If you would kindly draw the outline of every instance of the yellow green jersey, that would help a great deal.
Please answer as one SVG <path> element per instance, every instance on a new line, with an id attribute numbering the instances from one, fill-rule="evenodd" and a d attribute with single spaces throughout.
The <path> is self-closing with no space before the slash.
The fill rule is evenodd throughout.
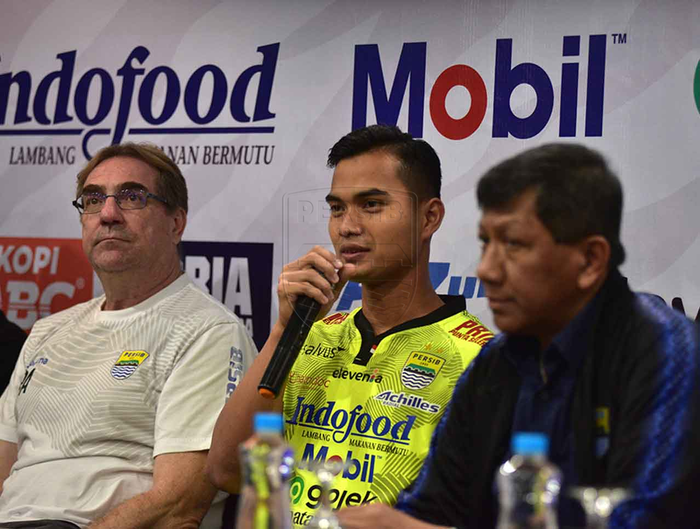
<path id="1" fill-rule="evenodd" d="M 399 493 L 414 481 L 428 452 L 432 434 L 447 406 L 458 378 L 483 346 L 493 335 L 478 319 L 466 311 L 464 297 L 441 296 L 445 304 L 428 315 L 404 323 L 376 337 L 360 308 L 350 313 L 336 313 L 314 324 L 288 377 L 284 395 L 285 437 L 294 450 L 300 467 L 290 485 L 293 522 L 297 528 L 308 524 L 320 504 L 320 487 L 313 474 L 303 469 L 306 465 L 330 460 L 341 464 L 329 497 L 334 509 L 374 502 L 395 504 Z"/>

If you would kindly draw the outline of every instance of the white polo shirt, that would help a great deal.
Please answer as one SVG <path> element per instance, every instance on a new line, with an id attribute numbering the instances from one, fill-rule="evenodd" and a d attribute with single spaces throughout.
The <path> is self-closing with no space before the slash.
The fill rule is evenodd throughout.
<path id="1" fill-rule="evenodd" d="M 137 306 L 117 311 L 102 311 L 104 296 L 76 306 L 36 322 L 19 358 L 10 384 L 0 399 L 0 439 L 18 444 L 18 458 L 0 496 L 0 522 L 10 522 L 43 519 L 67 520 L 84 527 L 122 502 L 152 488 L 154 458 L 160 454 L 209 450 L 214 424 L 227 397 L 255 358 L 256 350 L 250 337 L 233 312 L 196 287 L 184 273 L 175 282 Z M 221 527 L 219 518 L 211 527 Z"/>

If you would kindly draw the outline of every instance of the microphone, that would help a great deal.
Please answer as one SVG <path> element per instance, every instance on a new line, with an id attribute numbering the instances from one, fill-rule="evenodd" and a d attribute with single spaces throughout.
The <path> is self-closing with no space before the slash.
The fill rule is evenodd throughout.
<path id="1" fill-rule="evenodd" d="M 321 303 L 305 295 L 300 295 L 296 302 L 290 319 L 278 343 L 270 361 L 258 386 L 258 391 L 261 396 L 268 399 L 275 399 L 280 392 L 290 370 L 295 361 L 306 338 L 321 309 Z"/>

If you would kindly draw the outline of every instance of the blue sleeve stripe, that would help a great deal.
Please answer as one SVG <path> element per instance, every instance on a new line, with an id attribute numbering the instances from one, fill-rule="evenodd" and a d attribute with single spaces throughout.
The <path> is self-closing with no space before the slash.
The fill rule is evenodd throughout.
<path id="1" fill-rule="evenodd" d="M 645 518 L 653 502 L 670 490 L 676 478 L 676 471 L 682 464 L 685 424 L 688 418 L 695 381 L 698 377 L 696 355 L 697 342 L 694 325 L 682 315 L 671 310 L 662 302 L 649 296 L 637 295 L 637 300 L 641 307 L 661 328 L 660 339 L 657 351 L 661 358 L 661 369 L 657 383 L 658 391 L 653 400 L 650 422 L 646 433 L 645 446 L 641 466 L 641 472 L 635 485 L 634 496 L 614 511 L 612 527 L 637 527 Z"/>

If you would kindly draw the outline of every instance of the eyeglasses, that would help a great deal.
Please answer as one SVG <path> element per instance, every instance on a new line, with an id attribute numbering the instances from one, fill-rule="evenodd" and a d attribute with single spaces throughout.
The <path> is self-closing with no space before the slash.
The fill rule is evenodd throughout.
<path id="1" fill-rule="evenodd" d="M 148 198 L 152 198 L 168 206 L 168 202 L 164 199 L 143 189 L 124 189 L 114 194 L 105 194 L 98 192 L 84 192 L 78 199 L 73 201 L 72 204 L 80 213 L 93 214 L 101 211 L 109 197 L 114 197 L 116 202 L 120 209 L 125 210 L 136 210 L 145 208 L 147 204 Z"/>

